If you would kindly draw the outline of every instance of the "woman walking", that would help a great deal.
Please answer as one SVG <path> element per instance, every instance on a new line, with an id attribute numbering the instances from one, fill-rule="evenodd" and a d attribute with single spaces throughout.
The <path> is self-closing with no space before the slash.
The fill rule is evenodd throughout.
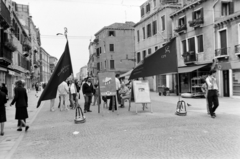
<path id="1" fill-rule="evenodd" d="M 5 93 L 1 91 L 1 88 L 0 91 L 0 122 L 1 128 L 0 135 L 3 136 L 4 134 L 4 122 L 6 122 L 6 114 L 5 105 L 7 102 L 6 94 Z"/>
<path id="2" fill-rule="evenodd" d="M 15 119 L 20 120 L 20 124 L 18 129 L 16 130 L 18 131 L 22 131 L 22 127 L 24 124 L 25 128 L 25 132 L 26 131 L 30 128 L 29 127 L 24 121 L 27 117 L 28 119 L 28 114 L 27 110 L 28 104 L 28 98 L 26 90 L 23 86 L 23 84 L 21 80 L 20 80 L 16 82 L 17 87 L 14 90 L 15 95 L 13 100 L 12 101 L 10 105 L 11 107 L 14 103 L 16 107 L 16 112 Z"/>

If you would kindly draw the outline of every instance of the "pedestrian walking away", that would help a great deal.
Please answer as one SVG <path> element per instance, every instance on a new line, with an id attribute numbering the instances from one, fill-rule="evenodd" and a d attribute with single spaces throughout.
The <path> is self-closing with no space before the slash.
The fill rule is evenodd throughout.
<path id="1" fill-rule="evenodd" d="M 219 96 L 218 92 L 218 88 L 217 83 L 215 76 L 216 76 L 216 72 L 215 70 L 211 70 L 209 73 L 207 79 L 206 77 L 206 82 L 208 86 L 208 93 L 207 97 L 209 106 L 209 111 L 212 118 L 215 118 L 216 116 L 215 112 L 219 105 L 218 94 Z"/>
<path id="2" fill-rule="evenodd" d="M 1 129 L 0 134 L 2 137 L 4 134 L 4 123 L 7 121 L 6 116 L 6 112 L 5 105 L 7 102 L 6 94 L 2 91 L 1 86 L 0 87 L 0 125 Z"/>
<path id="3" fill-rule="evenodd" d="M 38 97 L 39 85 L 36 81 L 35 88 L 36 92 L 35 96 Z"/>
<path id="4" fill-rule="evenodd" d="M 27 110 L 28 104 L 28 98 L 26 90 L 21 80 L 20 80 L 16 82 L 17 87 L 14 90 L 15 95 L 10 105 L 11 107 L 14 103 L 16 108 L 16 112 L 15 119 L 22 121 L 17 131 L 22 131 L 22 125 L 26 126 L 25 127 L 25 131 L 26 131 L 30 128 L 29 127 L 24 120 L 28 118 L 28 114 Z"/>
<path id="5" fill-rule="evenodd" d="M 61 102 L 60 105 L 60 111 L 64 110 L 62 109 L 68 110 L 66 103 L 66 98 L 69 93 L 69 88 L 66 82 L 64 80 L 58 87 L 58 94 L 59 92 L 60 102 Z"/>
<path id="6" fill-rule="evenodd" d="M 93 87 L 91 81 L 89 77 L 88 76 L 85 80 L 85 82 L 82 87 L 82 92 L 84 96 L 85 103 L 84 104 L 84 113 L 88 112 L 92 112 L 90 109 L 91 102 L 93 93 Z"/>

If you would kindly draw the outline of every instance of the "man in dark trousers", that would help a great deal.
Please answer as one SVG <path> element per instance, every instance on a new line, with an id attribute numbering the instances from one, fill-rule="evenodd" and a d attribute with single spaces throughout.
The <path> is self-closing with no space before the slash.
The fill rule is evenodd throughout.
<path id="1" fill-rule="evenodd" d="M 84 113 L 88 112 L 92 112 L 90 109 L 91 102 L 92 100 L 93 90 L 93 86 L 89 77 L 87 77 L 85 81 L 85 82 L 82 87 L 82 91 L 84 98 L 85 102 L 84 105 Z"/>
<path id="2" fill-rule="evenodd" d="M 207 99 L 208 101 L 209 111 L 212 118 L 215 118 L 216 116 L 215 112 L 218 106 L 219 106 L 218 93 L 218 89 L 217 82 L 215 76 L 216 72 L 215 70 L 211 70 L 209 73 L 207 79 L 206 77 L 206 81 L 208 88 Z"/>

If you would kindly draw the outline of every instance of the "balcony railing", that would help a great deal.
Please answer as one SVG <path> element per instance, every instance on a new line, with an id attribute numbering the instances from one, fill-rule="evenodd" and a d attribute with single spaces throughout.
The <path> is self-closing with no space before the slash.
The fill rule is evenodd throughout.
<path id="1" fill-rule="evenodd" d="M 178 26 L 175 30 L 175 32 L 180 33 L 178 34 L 185 32 L 186 32 L 187 28 L 186 25 L 182 25 Z"/>
<path id="2" fill-rule="evenodd" d="M 5 4 L 3 1 L 4 0 L 0 0 L 0 21 L 1 27 L 3 27 L 5 29 L 9 27 L 11 23 L 10 13 Z"/>
<path id="3" fill-rule="evenodd" d="M 204 23 L 203 18 L 197 18 L 199 19 L 195 19 L 193 20 L 188 22 L 190 27 L 199 27 Z"/>
<path id="4" fill-rule="evenodd" d="M 184 59 L 184 63 L 186 64 L 196 62 L 197 60 L 197 56 L 195 52 L 194 51 L 190 51 L 183 54 Z"/>
<path id="5" fill-rule="evenodd" d="M 225 47 L 225 48 L 216 49 L 215 52 L 215 57 L 227 57 L 230 55 L 228 53 L 230 48 L 229 47 Z"/>
<path id="6" fill-rule="evenodd" d="M 0 51 L 1 49 L 0 54 L 0 59 L 4 59 L 3 60 L 8 63 L 8 65 L 12 63 L 12 52 L 4 47 L 0 47 Z"/>
<path id="7" fill-rule="evenodd" d="M 236 55 L 240 55 L 240 44 L 236 45 L 235 46 L 235 53 Z"/>

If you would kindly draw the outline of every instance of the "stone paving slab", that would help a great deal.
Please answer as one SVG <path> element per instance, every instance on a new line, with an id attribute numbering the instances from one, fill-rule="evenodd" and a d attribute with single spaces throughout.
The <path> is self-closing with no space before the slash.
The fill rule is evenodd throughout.
<path id="1" fill-rule="evenodd" d="M 25 133 L 25 131 L 24 127 L 22 132 L 15 131 L 17 130 L 17 120 L 15 120 L 15 111 L 16 109 L 14 105 L 13 106 L 9 106 L 12 100 L 11 98 L 7 103 L 6 106 L 7 122 L 5 122 L 4 135 L 5 136 L 0 136 L 0 159 L 5 159 L 9 158 L 14 151 L 17 147 L 23 137 Z M 29 117 L 27 120 L 27 124 L 31 124 L 40 110 L 36 108 L 36 104 L 38 99 L 35 95 L 35 91 L 31 90 L 32 91 L 28 92 L 28 113 Z M 41 92 L 37 94 L 40 95 Z"/>
<path id="2" fill-rule="evenodd" d="M 217 111 L 217 118 L 213 119 L 208 116 L 205 111 L 205 99 L 186 99 L 192 106 L 188 108 L 188 115 L 184 117 L 176 116 L 175 113 L 177 97 L 160 97 L 151 93 L 153 112 L 151 114 L 148 108 L 145 112 L 141 110 L 141 105 L 133 103 L 130 113 L 127 108 L 119 109 L 118 113 L 109 111 L 105 109 L 101 109 L 101 114 L 97 114 L 97 106 L 91 106 L 93 112 L 85 114 L 87 118 L 86 124 L 74 124 L 73 120 L 75 112 L 73 110 L 61 112 L 57 109 L 54 113 L 49 111 L 49 106 L 45 105 L 34 122 L 29 133 L 27 133 L 11 158 L 14 159 L 42 159 L 49 158 L 68 159 L 82 158 L 93 159 L 97 158 L 104 159 L 124 159 L 128 158 L 133 159 L 157 159 L 161 158 L 178 159 L 185 159 L 192 158 L 201 159 L 205 158 L 214 159 L 236 159 L 240 158 L 240 117 L 238 113 L 228 113 L 228 111 L 235 110 L 240 110 L 240 108 L 236 108 L 238 101 L 226 99 L 231 106 L 225 105 L 221 105 L 221 111 Z M 138 106 L 138 114 L 135 113 L 135 106 Z M 72 134 L 76 131 L 80 132 L 77 136 Z M 83 99 L 79 102 L 83 107 Z M 225 99 L 219 99 L 224 102 Z"/>

